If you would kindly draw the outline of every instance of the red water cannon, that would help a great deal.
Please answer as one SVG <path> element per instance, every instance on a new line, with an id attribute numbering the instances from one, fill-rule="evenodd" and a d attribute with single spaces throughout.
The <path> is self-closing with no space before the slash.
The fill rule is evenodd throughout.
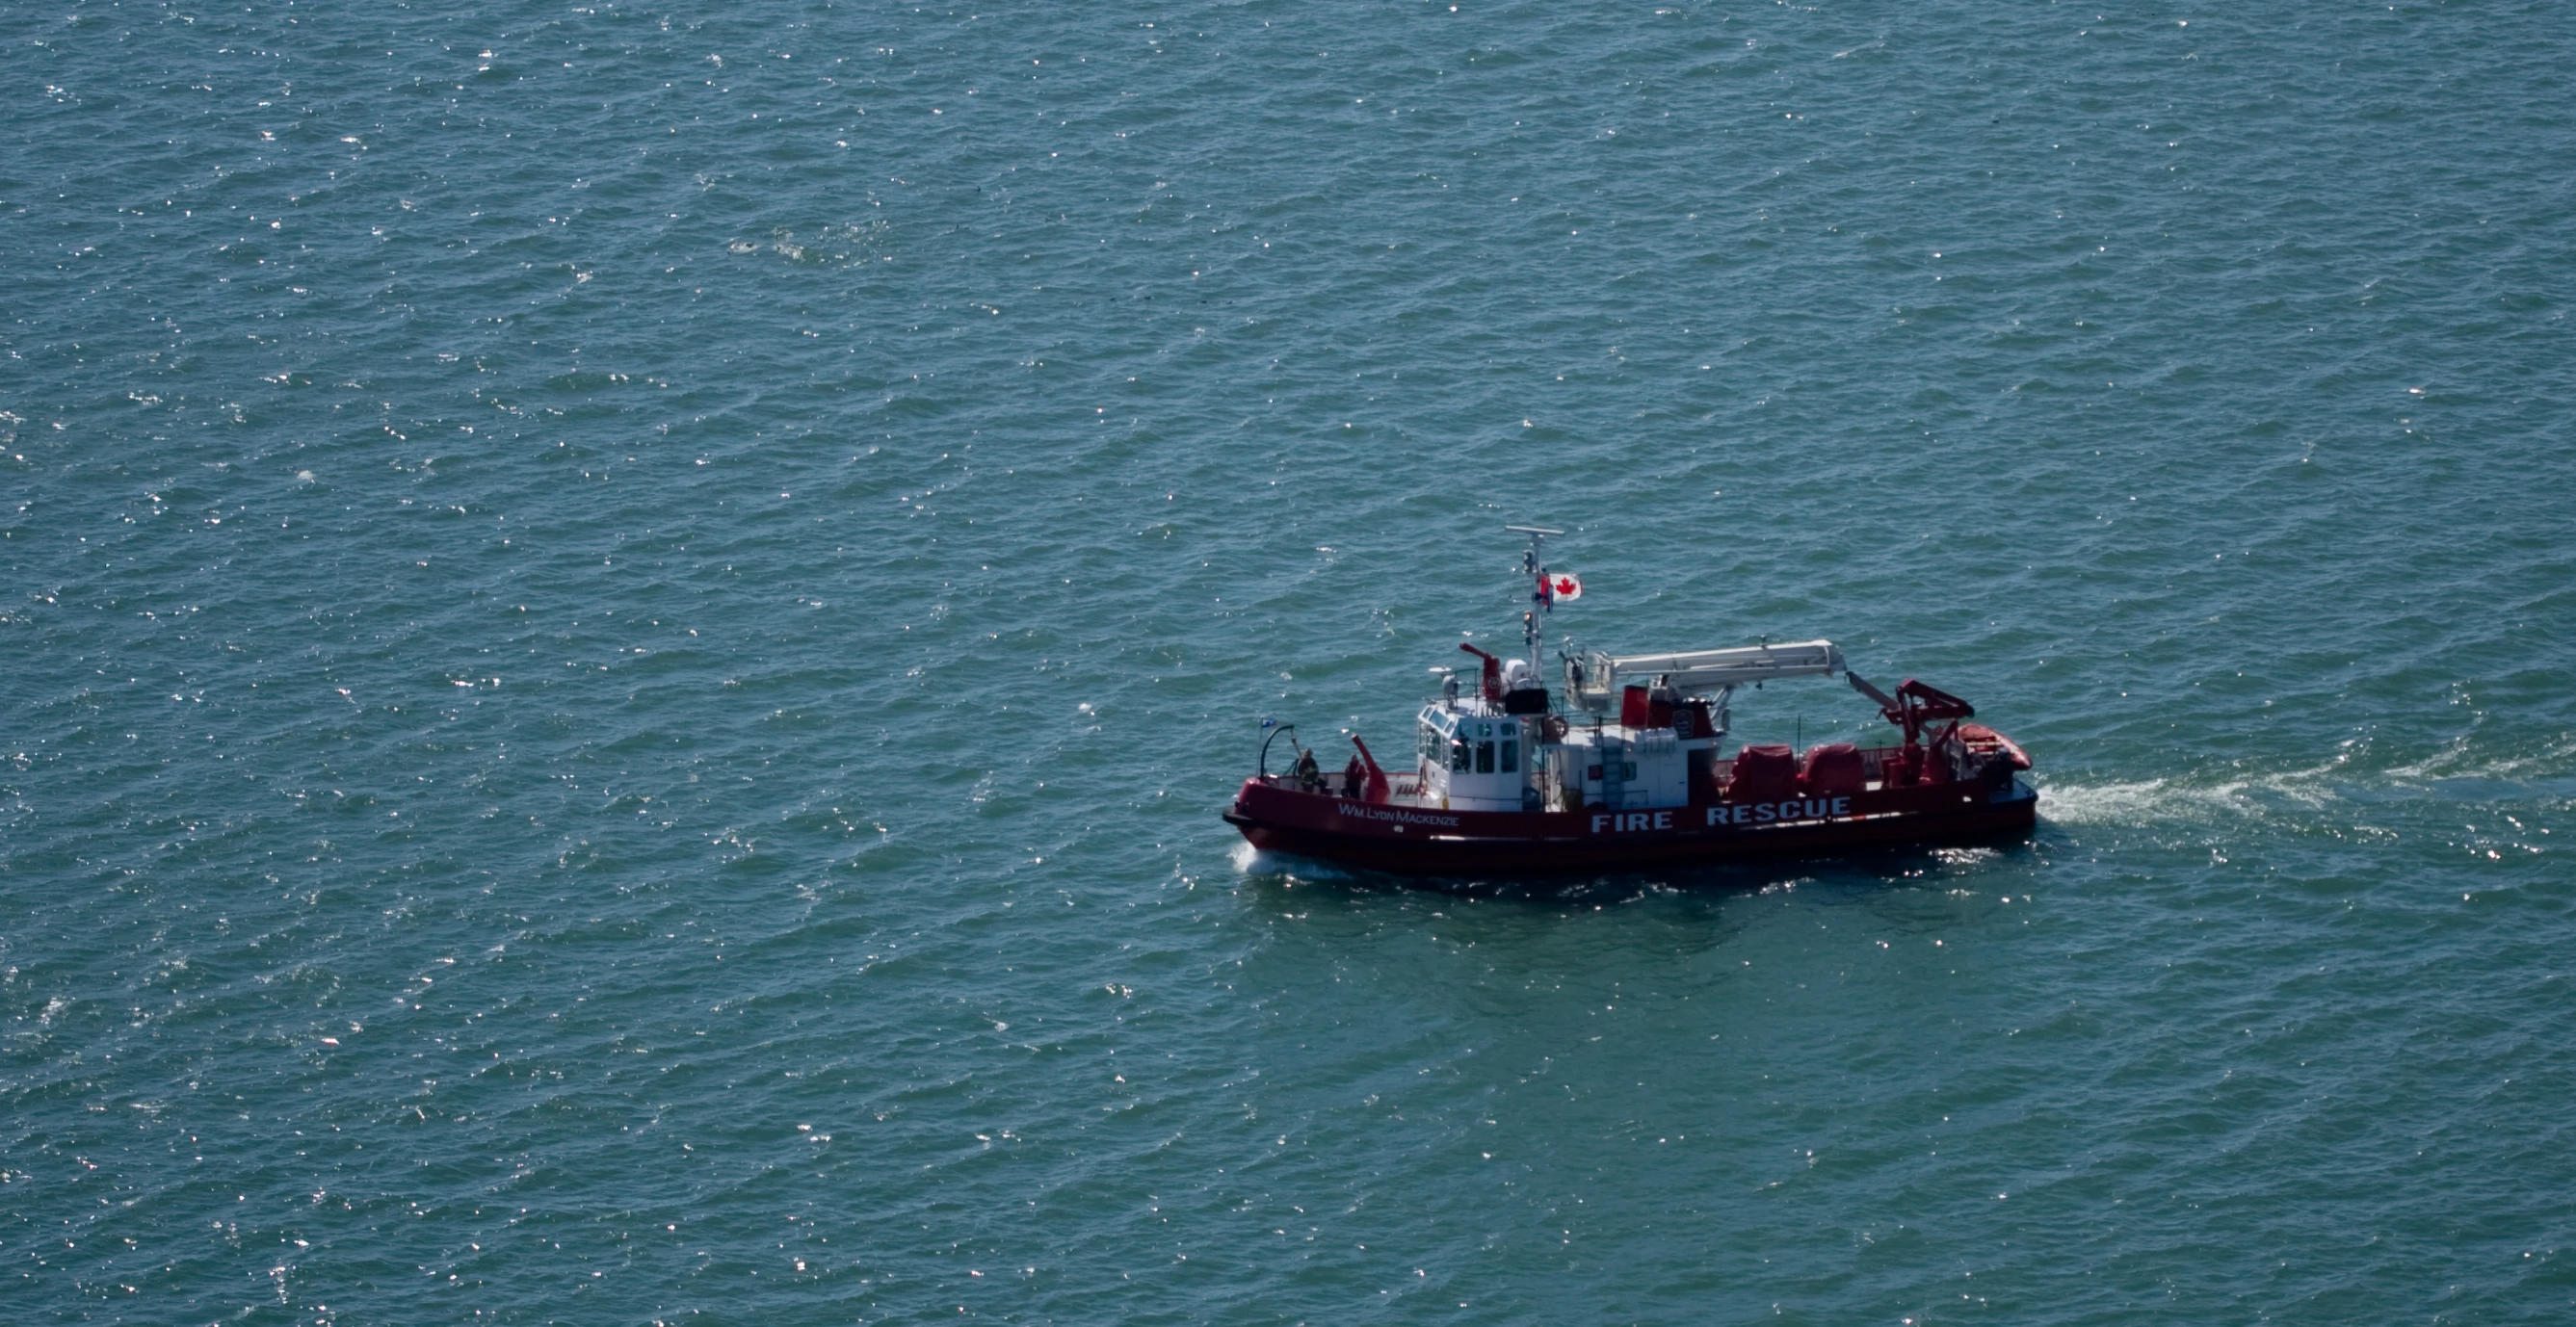
<path id="1" fill-rule="evenodd" d="M 1486 701 L 1499 704 L 1503 698 L 1501 675 L 1502 667 L 1500 658 L 1471 644 L 1462 642 L 1459 648 L 1482 659 L 1481 682 L 1481 694 Z"/>

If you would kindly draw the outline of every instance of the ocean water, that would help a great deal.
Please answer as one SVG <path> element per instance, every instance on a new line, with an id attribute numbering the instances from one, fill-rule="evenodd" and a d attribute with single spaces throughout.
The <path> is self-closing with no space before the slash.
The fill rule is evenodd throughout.
<path id="1" fill-rule="evenodd" d="M 2576 1315 L 2576 700 L 2576 38 L 2557 4 L 2191 6 L 1375 3 L 1066 6 L 66 3 L 0 7 L 0 569 L 0 1318 L 133 1323 L 2564 1323 Z M 2044 823 L 2027 846 L 1665 875 L 1410 885 L 1247 852 L 1217 816 L 1272 716 L 1340 762 L 1350 728 L 1390 751 L 1457 641 L 1517 642 L 1511 522 L 1562 527 L 1551 560 L 1586 579 L 1549 634 L 1627 651 L 1829 636 L 1883 686 L 1913 675 L 1964 695 L 2034 755 Z M 1858 698 L 1815 682 L 1740 697 L 1740 737 L 1863 732 Z"/>

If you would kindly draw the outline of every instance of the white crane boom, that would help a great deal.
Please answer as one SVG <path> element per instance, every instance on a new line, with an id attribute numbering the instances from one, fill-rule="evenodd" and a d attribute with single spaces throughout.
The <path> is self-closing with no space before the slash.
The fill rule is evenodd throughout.
<path id="1" fill-rule="evenodd" d="M 1848 673 L 1839 649 L 1830 641 L 1818 640 L 1723 649 L 1614 656 L 1595 651 L 1583 662 L 1578 681 L 1571 688 L 1582 707 L 1598 712 L 1608 709 L 1614 693 L 1623 685 L 1660 680 L 1683 693 L 1706 692 L 1774 679 Z"/>

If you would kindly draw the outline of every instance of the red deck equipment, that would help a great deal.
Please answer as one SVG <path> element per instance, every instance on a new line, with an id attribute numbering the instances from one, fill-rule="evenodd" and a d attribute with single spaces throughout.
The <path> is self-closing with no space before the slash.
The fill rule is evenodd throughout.
<path id="1" fill-rule="evenodd" d="M 1733 775 L 1725 794 L 1727 800 L 1741 802 L 1772 800 L 1794 796 L 1798 791 L 1798 771 L 1793 749 L 1786 744 L 1762 744 L 1745 746 L 1735 759 Z"/>
<path id="2" fill-rule="evenodd" d="M 1866 768 L 1858 748 L 1849 742 L 1816 745 L 1806 753 L 1799 775 L 1800 790 L 1809 795 L 1853 794 L 1864 791 L 1867 785 Z"/>

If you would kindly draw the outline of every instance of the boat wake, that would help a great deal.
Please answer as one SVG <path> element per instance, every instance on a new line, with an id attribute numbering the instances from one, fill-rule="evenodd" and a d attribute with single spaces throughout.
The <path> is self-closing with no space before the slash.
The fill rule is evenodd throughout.
<path id="1" fill-rule="evenodd" d="M 2092 784 L 2052 781 L 2039 786 L 2039 815 L 2062 824 L 2139 827 L 2183 821 L 2204 821 L 2229 816 L 2270 816 L 2292 807 L 2319 810 L 2336 799 L 2335 789 L 2315 771 L 2202 783 L 2183 778 Z"/>
<path id="2" fill-rule="evenodd" d="M 2067 825 L 2136 827 L 2227 819 L 2310 819 L 2334 806 L 2383 807 L 2395 802 L 2428 800 L 2456 805 L 2501 806 L 2533 802 L 2563 802 L 2576 797 L 2576 737 L 2563 736 L 2535 750 L 2504 754 L 2473 750 L 2470 738 L 2453 739 L 2434 752 L 2402 763 L 2384 764 L 2369 758 L 2365 743 L 2354 742 L 2332 759 L 2312 767 L 2257 774 L 2230 766 L 2168 778 L 2100 783 L 2051 778 L 2038 786 L 2040 816 Z"/>

